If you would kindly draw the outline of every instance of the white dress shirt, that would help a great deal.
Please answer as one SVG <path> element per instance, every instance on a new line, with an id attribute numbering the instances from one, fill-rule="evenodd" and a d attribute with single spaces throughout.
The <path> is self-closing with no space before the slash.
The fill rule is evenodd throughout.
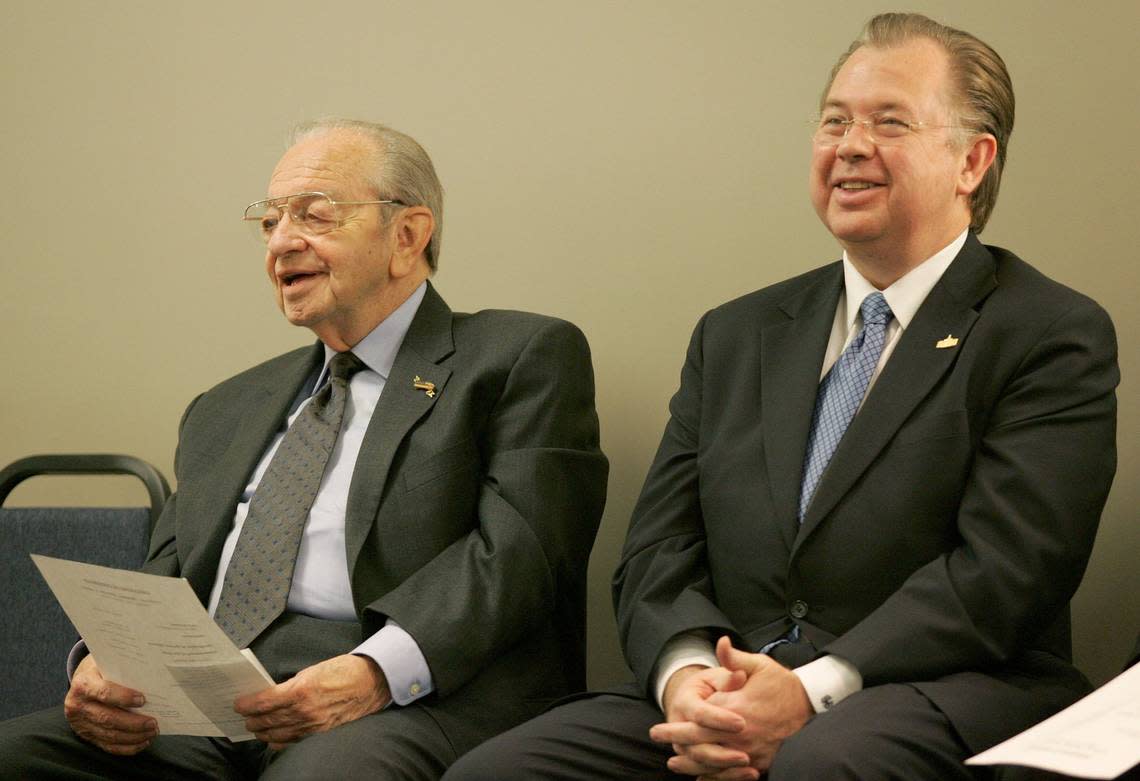
<path id="1" fill-rule="evenodd" d="M 885 345 L 867 389 L 869 393 L 903 333 L 920 307 L 965 243 L 968 231 L 964 230 L 954 241 L 881 291 L 894 315 L 887 328 Z M 860 274 L 844 251 L 843 261 L 844 287 L 840 294 L 832 327 L 820 374 L 821 381 L 862 327 L 860 308 L 865 297 L 878 289 Z M 848 696 L 862 689 L 862 675 L 849 661 L 833 655 L 826 655 L 793 670 L 803 685 L 816 712 L 826 710 Z M 693 665 L 712 667 L 719 666 L 710 634 L 704 630 L 679 634 L 667 642 L 656 664 L 654 689 L 658 705 L 662 706 L 665 687 L 670 677 L 682 667 Z"/>

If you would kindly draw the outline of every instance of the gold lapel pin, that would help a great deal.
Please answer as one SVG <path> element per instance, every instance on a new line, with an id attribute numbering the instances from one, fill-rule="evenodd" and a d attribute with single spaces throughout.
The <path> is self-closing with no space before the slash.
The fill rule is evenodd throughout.
<path id="1" fill-rule="evenodd" d="M 958 338 L 948 334 L 947 337 L 936 342 L 936 348 L 939 349 L 951 348 L 957 346 L 959 342 Z"/>
<path id="2" fill-rule="evenodd" d="M 434 398 L 436 394 L 436 387 L 434 383 L 422 380 L 420 376 L 416 375 L 413 380 L 413 388 L 424 391 L 427 397 Z"/>

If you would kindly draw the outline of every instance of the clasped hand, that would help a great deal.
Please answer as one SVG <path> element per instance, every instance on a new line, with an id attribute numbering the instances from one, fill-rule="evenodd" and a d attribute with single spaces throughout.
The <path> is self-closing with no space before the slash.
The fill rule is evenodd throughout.
<path id="1" fill-rule="evenodd" d="M 380 710 L 391 698 L 387 682 L 378 665 L 370 658 L 348 654 L 335 657 L 304 669 L 291 679 L 257 693 L 238 698 L 234 703 L 234 710 L 245 718 L 245 727 L 271 748 L 279 749 L 310 734 L 325 731 Z M 132 755 L 144 750 L 159 733 L 154 718 L 134 711 L 146 701 L 141 693 L 105 679 L 90 655 L 77 666 L 64 705 L 65 715 L 76 734 L 107 752 L 120 755 Z"/>
<path id="2" fill-rule="evenodd" d="M 653 726 L 650 732 L 651 740 L 672 745 L 675 755 L 668 760 L 668 767 L 674 772 L 698 777 L 703 781 L 754 781 L 768 767 L 782 742 L 801 728 L 814 712 L 800 680 L 794 673 L 765 655 L 749 653 L 733 648 L 727 636 L 717 642 L 716 652 L 721 668 L 686 668 L 674 674 L 667 685 L 664 704 L 667 722 Z"/>

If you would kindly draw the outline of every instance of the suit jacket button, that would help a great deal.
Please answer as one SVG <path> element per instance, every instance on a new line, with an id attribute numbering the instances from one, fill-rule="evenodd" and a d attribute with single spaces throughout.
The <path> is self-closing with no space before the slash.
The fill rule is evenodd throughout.
<path id="1" fill-rule="evenodd" d="M 801 600 L 797 600 L 792 603 L 789 613 L 790 612 L 791 617 L 799 619 L 803 618 L 808 614 L 809 610 L 807 603 Z"/>

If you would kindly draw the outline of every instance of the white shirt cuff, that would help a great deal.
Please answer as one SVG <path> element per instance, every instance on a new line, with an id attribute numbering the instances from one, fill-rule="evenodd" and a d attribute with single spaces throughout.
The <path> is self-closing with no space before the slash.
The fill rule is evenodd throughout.
<path id="1" fill-rule="evenodd" d="M 658 707 L 663 710 L 663 697 L 667 683 L 672 675 L 684 666 L 697 665 L 708 667 L 715 667 L 719 666 L 714 647 L 706 632 L 695 631 L 680 634 L 673 637 L 666 643 L 656 663 L 654 691 Z"/>
<path id="2" fill-rule="evenodd" d="M 411 635 L 389 619 L 382 628 L 358 646 L 352 653 L 369 657 L 379 665 L 385 676 L 394 702 L 399 705 L 406 705 L 434 691 L 432 676 L 424 655 Z"/>
<path id="3" fill-rule="evenodd" d="M 861 674 L 849 661 L 833 655 L 827 655 L 792 670 L 800 680 L 816 713 L 820 713 L 829 709 L 850 695 L 862 690 L 863 684 Z"/>

